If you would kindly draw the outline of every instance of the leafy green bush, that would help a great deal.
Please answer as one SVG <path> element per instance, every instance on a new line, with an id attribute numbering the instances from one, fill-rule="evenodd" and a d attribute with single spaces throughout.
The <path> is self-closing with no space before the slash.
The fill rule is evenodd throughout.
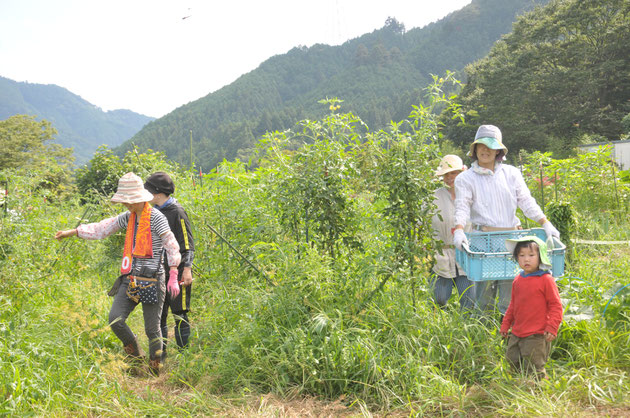
<path id="1" fill-rule="evenodd" d="M 145 153 L 139 153 L 137 147 L 125 154 L 122 161 L 105 145 L 99 147 L 88 164 L 76 170 L 77 187 L 83 202 L 95 202 L 113 195 L 117 188 L 119 179 L 127 172 L 133 172 L 144 179 L 154 172 L 159 171 L 174 172 L 178 171 L 176 165 L 167 161 L 164 153 L 149 150 Z"/>
<path id="2" fill-rule="evenodd" d="M 71 239 L 60 243 L 53 240 L 54 231 L 122 212 L 123 208 L 106 202 L 81 206 L 78 196 L 54 204 L 35 191 L 37 173 L 13 179 L 11 193 L 20 198 L 15 217 L 0 217 L 0 349 L 0 415 L 231 415 L 225 405 L 239 407 L 252 396 L 270 392 L 288 399 L 315 397 L 377 413 L 432 415 L 573 415 L 617 408 L 625 413 L 629 400 L 630 335 L 625 307 L 627 292 L 611 297 L 627 279 L 630 257 L 626 249 L 605 250 L 580 246 L 558 285 L 566 313 L 548 365 L 550 380 L 536 384 L 508 369 L 496 318 L 473 319 L 453 309 L 436 309 L 423 276 L 425 257 L 437 243 L 426 241 L 428 232 L 422 222 L 432 209 L 425 202 L 435 186 L 431 179 L 439 152 L 426 138 L 438 138 L 428 115 L 417 113 L 425 122 L 409 122 L 410 131 L 392 129 L 372 133 L 350 115 L 331 114 L 325 121 L 302 123 L 306 130 L 268 135 L 261 147 L 260 167 L 254 171 L 240 161 L 225 162 L 199 180 L 175 167 L 170 169 L 177 187 L 175 195 L 191 217 L 196 240 L 191 348 L 171 355 L 159 380 L 125 376 L 122 349 L 107 323 L 111 300 L 105 294 L 118 273 L 123 234 L 99 242 Z M 341 198 L 345 203 L 328 212 L 324 204 L 301 206 L 321 215 L 308 226 L 315 238 L 305 241 L 305 216 L 294 231 L 290 226 L 291 205 L 310 205 L 302 199 Z M 330 252 L 325 231 L 318 227 L 328 224 L 352 226 L 338 231 L 362 243 L 360 247 L 335 241 Z M 318 132 L 318 139 L 295 149 L 281 144 L 286 139 L 295 140 L 306 132 Z M 131 328 L 142 335 L 142 314 L 130 315 Z M 600 211 L 596 201 L 589 209 L 584 199 L 582 215 Z M 325 183 L 324 162 L 336 180 Z M 629 228 L 627 218 L 617 220 L 616 229 Z M 137 171 L 166 164 L 158 159 Z M 145 160 L 130 153 L 130 160 Z M 231 246 L 211 231 L 218 231 Z"/>
<path id="3" fill-rule="evenodd" d="M 620 225 L 624 224 L 630 200 L 630 185 L 622 182 L 620 172 L 611 163 L 611 147 L 600 147 L 590 152 L 585 152 L 566 159 L 552 159 L 549 153 L 534 152 L 530 154 L 522 152 L 522 169 L 524 177 L 532 194 L 547 213 L 547 205 L 552 201 L 565 202 L 573 207 L 577 221 L 575 234 L 579 237 L 589 237 L 589 239 L 627 239 L 628 231 Z"/>
<path id="4" fill-rule="evenodd" d="M 560 237 L 562 241 L 567 247 L 566 254 L 571 255 L 572 241 L 574 238 L 577 227 L 577 219 L 572 205 L 568 202 L 556 201 L 551 201 L 546 208 L 545 213 L 550 222 L 557 228 L 560 233 Z"/>

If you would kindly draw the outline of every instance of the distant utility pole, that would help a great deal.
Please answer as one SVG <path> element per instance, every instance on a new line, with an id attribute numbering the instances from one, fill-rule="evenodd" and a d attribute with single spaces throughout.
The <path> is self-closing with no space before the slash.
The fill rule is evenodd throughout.
<path id="1" fill-rule="evenodd" d="M 192 142 L 192 130 L 190 130 L 190 169 L 193 170 L 193 159 Z"/>

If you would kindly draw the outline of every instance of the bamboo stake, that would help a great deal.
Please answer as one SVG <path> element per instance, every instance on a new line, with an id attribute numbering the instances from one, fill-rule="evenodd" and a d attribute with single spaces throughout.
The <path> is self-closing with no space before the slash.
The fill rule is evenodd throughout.
<path id="1" fill-rule="evenodd" d="M 212 231 L 219 238 L 228 245 L 229 248 L 233 251 L 240 257 L 251 267 L 258 273 L 263 276 L 269 285 L 276 286 L 268 277 L 263 271 L 258 268 L 251 262 L 239 251 L 225 238 L 214 228 L 210 225 L 203 225 Z"/>
<path id="2" fill-rule="evenodd" d="M 522 158 L 522 154 L 519 150 L 519 166 L 521 174 L 522 178 L 523 176 L 523 165 Z M 529 229 L 529 220 L 525 215 L 524 219 L 525 218 L 526 229 Z"/>
<path id="3" fill-rule="evenodd" d="M 615 166 L 614 161 L 611 157 L 611 163 L 612 173 L 614 184 L 615 193 L 617 209 L 617 212 L 619 212 L 620 207 L 618 191 L 616 177 Z"/>
<path id="4" fill-rule="evenodd" d="M 545 208 L 544 191 L 543 176 L 543 164 L 541 160 L 540 165 L 540 179 L 541 199 L 541 203 L 542 203 L 541 207 L 543 212 L 544 212 Z"/>

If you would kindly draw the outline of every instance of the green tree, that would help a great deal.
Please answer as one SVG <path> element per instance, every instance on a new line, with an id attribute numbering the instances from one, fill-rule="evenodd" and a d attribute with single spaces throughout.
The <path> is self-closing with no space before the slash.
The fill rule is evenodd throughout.
<path id="1" fill-rule="evenodd" d="M 76 170 L 77 185 L 79 192 L 84 200 L 95 200 L 99 196 L 108 196 L 113 194 L 116 190 L 119 178 L 124 174 L 124 169 L 120 160 L 106 145 L 99 147 L 88 164 Z"/>
<path id="2" fill-rule="evenodd" d="M 126 153 L 122 160 L 106 146 L 101 146 L 97 150 L 90 163 L 76 170 L 77 186 L 83 201 L 95 201 L 102 197 L 109 197 L 116 191 L 120 177 L 128 172 L 133 172 L 143 178 L 156 171 L 174 172 L 178 170 L 177 166 L 167 161 L 164 153 L 149 150 L 145 153 L 139 153 L 136 147 Z"/>
<path id="3" fill-rule="evenodd" d="M 523 175 L 533 196 L 540 202 L 555 200 L 569 202 L 579 214 L 586 214 L 590 212 L 611 213 L 624 210 L 630 196 L 630 187 L 619 182 L 619 171 L 615 169 L 611 160 L 612 146 L 602 146 L 590 152 L 584 152 L 566 159 L 552 159 L 549 153 L 534 152 L 530 154 L 522 152 Z"/>
<path id="4" fill-rule="evenodd" d="M 25 176 L 29 178 L 30 193 L 41 195 L 49 199 L 55 199 L 62 198 L 73 191 L 71 168 L 73 162 L 72 149 L 51 142 L 56 135 L 56 131 L 47 120 L 37 121 L 33 116 L 17 115 L 0 122 L 0 169 L 6 177 L 17 176 Z"/>
<path id="5" fill-rule="evenodd" d="M 623 117 L 621 122 L 622 126 L 623 132 L 626 136 L 630 135 L 630 113 L 629 113 Z"/>
<path id="6" fill-rule="evenodd" d="M 354 165 L 351 161 L 353 148 L 361 143 L 361 121 L 351 114 L 336 114 L 340 101 L 335 98 L 319 102 L 329 106 L 331 114 L 322 121 L 302 121 L 299 132 L 289 132 L 289 137 L 279 133 L 269 137 L 263 144 L 273 144 L 267 151 L 280 169 L 278 179 L 273 188 L 272 196 L 282 223 L 299 242 L 310 244 L 314 243 L 334 260 L 338 256 L 340 243 L 349 248 L 355 247 L 359 244 L 356 234 L 356 216 L 353 202 L 348 195 L 348 178 L 354 175 Z M 301 148 L 289 155 L 282 151 L 286 146 L 297 142 L 307 142 Z"/>
<path id="7" fill-rule="evenodd" d="M 488 57 L 466 68 L 468 81 L 458 100 L 469 115 L 468 124 L 449 123 L 448 135 L 457 142 L 469 142 L 477 125 L 484 123 L 493 123 L 501 128 L 506 144 L 513 151 L 523 148 L 529 150 L 553 150 L 566 153 L 579 143 L 584 134 L 598 134 L 610 139 L 617 139 L 623 132 L 621 121 L 628 111 L 628 99 L 630 95 L 630 57 L 627 52 L 627 46 L 630 42 L 630 3 L 622 0 L 572 0 L 568 1 L 554 1 L 523 16 L 514 25 L 513 32 L 493 47 Z"/>
<path id="8" fill-rule="evenodd" d="M 394 33 L 399 34 L 401 35 L 405 33 L 405 25 L 393 17 L 392 18 L 391 16 L 386 19 L 385 23 L 384 28 L 391 30 Z"/>
<path id="9" fill-rule="evenodd" d="M 47 120 L 36 121 L 34 116 L 16 115 L 0 122 L 0 148 L 2 152 L 0 156 L 0 169 L 40 166 L 42 159 L 52 158 L 58 160 L 62 165 L 72 162 L 72 149 L 64 148 L 57 144 L 52 143 L 57 132 Z"/>
<path id="10" fill-rule="evenodd" d="M 453 98 L 446 95 L 447 86 L 460 83 L 454 78 L 453 73 L 448 72 L 444 78 L 434 76 L 434 82 L 426 88 L 426 103 L 415 106 L 410 116 L 411 120 L 409 132 L 401 131 L 399 124 L 392 123 L 391 132 L 383 136 L 387 142 L 383 144 L 386 149 L 379 165 L 380 181 L 379 194 L 386 203 L 383 210 L 383 215 L 389 226 L 393 241 L 393 257 L 392 270 L 407 270 L 411 283 L 412 297 L 415 306 L 416 277 L 418 270 L 416 259 L 434 253 L 435 243 L 431 226 L 431 218 L 435 212 L 433 201 L 433 193 L 440 185 L 434 181 L 434 167 L 439 156 L 438 149 L 438 117 L 436 109 L 445 108 L 458 117 L 459 108 L 452 103 Z M 421 263 L 420 270 L 428 271 L 428 263 Z"/>

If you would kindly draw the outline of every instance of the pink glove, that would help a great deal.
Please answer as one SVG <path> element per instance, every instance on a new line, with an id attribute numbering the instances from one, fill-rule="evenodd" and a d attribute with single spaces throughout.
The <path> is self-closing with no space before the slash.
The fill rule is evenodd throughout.
<path id="1" fill-rule="evenodd" d="M 167 289 L 170 294 L 172 298 L 176 298 L 179 294 L 180 290 L 178 282 L 178 270 L 176 269 L 170 269 L 169 272 L 169 279 L 167 285 Z"/>

